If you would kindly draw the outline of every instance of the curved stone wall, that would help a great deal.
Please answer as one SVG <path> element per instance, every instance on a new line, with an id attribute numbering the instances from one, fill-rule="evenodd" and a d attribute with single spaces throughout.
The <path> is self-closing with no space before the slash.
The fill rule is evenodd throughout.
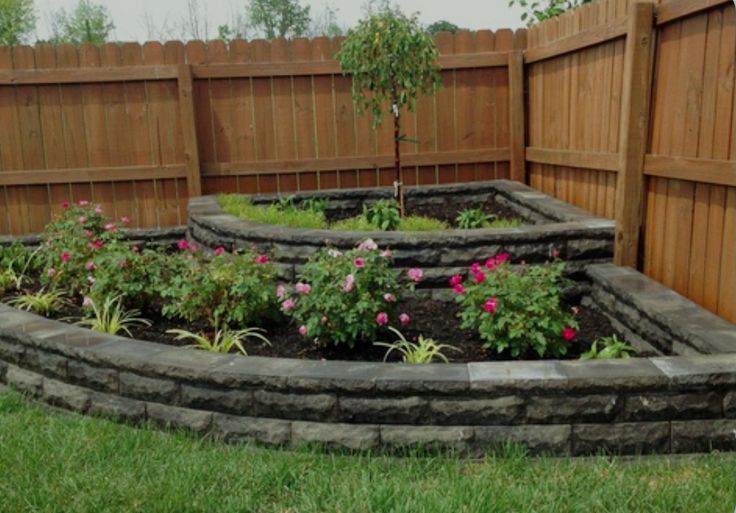
<path id="1" fill-rule="evenodd" d="M 291 279 L 308 257 L 328 244 L 342 250 L 350 249 L 370 236 L 381 247 L 389 247 L 395 251 L 395 265 L 402 269 L 421 267 L 426 274 L 421 286 L 431 288 L 446 287 L 448 277 L 466 270 L 468 264 L 474 260 L 482 260 L 504 251 L 511 254 L 513 262 L 543 262 L 550 259 L 553 249 L 566 261 L 571 274 L 580 273 L 586 264 L 609 261 L 612 255 L 614 223 L 610 220 L 593 217 L 584 211 L 516 182 L 501 180 L 457 185 L 406 188 L 406 203 L 439 208 L 449 201 L 464 206 L 482 204 L 491 198 L 534 224 L 503 229 L 453 230 L 430 232 L 359 232 L 299 229 L 255 223 L 225 214 L 214 195 L 190 199 L 188 233 L 191 239 L 209 248 L 222 246 L 228 249 L 256 248 L 261 252 L 271 254 L 284 279 Z M 393 189 L 350 189 L 304 193 L 295 196 L 297 203 L 307 198 L 329 198 L 331 208 L 358 214 L 364 203 L 391 196 Z M 274 202 L 275 196 L 254 197 L 254 203 Z"/>
<path id="2" fill-rule="evenodd" d="M 112 416 L 128 422 L 150 421 L 214 435 L 228 441 L 250 440 L 278 445 L 318 442 L 344 448 L 363 450 L 389 450 L 421 443 L 475 454 L 509 441 L 525 444 L 531 453 L 584 455 L 605 451 L 626 454 L 736 450 L 736 327 L 701 310 L 683 298 L 673 299 L 669 292 L 636 272 L 607 265 L 593 267 L 591 303 L 604 291 L 623 300 L 633 312 L 617 317 L 636 331 L 638 319 L 646 317 L 659 324 L 668 314 L 672 320 L 662 338 L 676 336 L 694 353 L 700 343 L 713 350 L 732 351 L 720 354 L 640 358 L 610 361 L 524 361 L 422 365 L 311 361 L 215 354 L 100 334 L 0 305 L 0 381 L 51 404 L 89 414 Z M 675 313 L 697 313 L 697 323 Z M 638 334 L 648 338 L 646 328 Z"/>

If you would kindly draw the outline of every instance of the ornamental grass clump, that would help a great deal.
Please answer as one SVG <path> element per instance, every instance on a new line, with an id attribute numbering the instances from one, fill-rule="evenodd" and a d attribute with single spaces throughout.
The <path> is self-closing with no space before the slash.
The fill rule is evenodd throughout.
<path id="1" fill-rule="evenodd" d="M 468 270 L 467 280 L 458 274 L 449 280 L 461 309 L 459 314 L 463 328 L 477 330 L 486 348 L 501 352 L 508 351 L 513 358 L 535 352 L 539 357 L 550 356 L 556 357 L 566 354 L 570 342 L 575 338 L 577 325 L 574 316 L 563 309 L 561 303 L 561 288 L 565 282 L 563 278 L 564 263 L 560 261 L 545 264 L 512 269 L 508 261 L 509 255 L 504 253 L 489 259 L 483 264 L 473 263 Z"/>
<path id="2" fill-rule="evenodd" d="M 422 270 L 410 269 L 406 274 L 405 284 L 400 283 L 399 273 L 391 268 L 392 256 L 390 250 L 380 250 L 372 240 L 368 239 L 352 250 L 343 253 L 335 249 L 324 249 L 313 256 L 304 267 L 294 287 L 279 285 L 276 290 L 276 295 L 280 302 L 282 311 L 294 320 L 300 335 L 315 340 L 321 345 L 346 344 L 352 348 L 357 341 L 373 341 L 380 327 L 387 327 L 393 319 L 404 326 L 410 322 L 410 316 L 405 311 L 397 314 L 397 303 L 401 290 L 405 288 L 412 289 L 422 278 Z"/>

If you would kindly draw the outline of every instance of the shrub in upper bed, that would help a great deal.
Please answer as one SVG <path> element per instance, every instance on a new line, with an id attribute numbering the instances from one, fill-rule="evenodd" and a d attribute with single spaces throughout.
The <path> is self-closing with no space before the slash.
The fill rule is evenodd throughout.
<path id="1" fill-rule="evenodd" d="M 510 267 L 506 253 L 487 260 L 483 265 L 475 263 L 469 268 L 467 281 L 460 275 L 453 276 L 450 281 L 461 309 L 459 314 L 463 328 L 477 330 L 486 348 L 493 349 L 498 352 L 509 351 L 512 356 L 518 356 L 533 351 L 541 357 L 546 355 L 557 356 L 566 354 L 569 342 L 574 339 L 577 325 L 573 315 L 564 311 L 561 304 L 561 288 L 564 284 L 563 276 L 564 263 L 559 261 L 536 266 L 525 266 L 517 270 Z"/>
<path id="2" fill-rule="evenodd" d="M 482 209 L 476 208 L 478 209 L 465 209 L 460 212 L 456 218 L 456 221 L 458 228 L 467 230 L 468 229 L 474 229 L 483 228 L 487 226 L 489 222 L 490 216 L 485 213 Z"/>
<path id="3" fill-rule="evenodd" d="M 321 344 L 346 344 L 352 347 L 356 341 L 373 341 L 379 327 L 386 326 L 393 320 L 405 325 L 411 320 L 405 311 L 395 318 L 396 303 L 402 286 L 399 282 L 398 272 L 391 269 L 391 254 L 389 250 L 381 251 L 370 238 L 355 249 L 343 253 L 334 249 L 324 249 L 313 256 L 304 267 L 296 284 L 292 287 L 278 286 L 277 293 L 283 311 L 296 321 L 300 335 L 316 340 Z M 418 268 L 407 271 L 407 287 L 412 289 L 415 283 L 421 280 L 422 272 Z"/>
<path id="4" fill-rule="evenodd" d="M 39 265 L 39 251 L 30 249 L 17 241 L 9 246 L 0 246 L 0 295 L 10 290 L 20 290 L 23 284 L 29 280 L 29 273 L 38 269 Z"/>
<path id="5" fill-rule="evenodd" d="M 624 341 L 618 339 L 615 334 L 610 336 L 598 338 L 591 345 L 589 351 L 582 353 L 580 357 L 581 360 L 592 359 L 625 359 L 630 358 L 630 354 L 636 352 L 634 348 Z"/>
<path id="6" fill-rule="evenodd" d="M 120 225 L 104 215 L 101 207 L 83 200 L 75 204 L 64 203 L 62 211 L 47 225 L 42 236 L 42 247 L 41 251 L 42 267 L 41 279 L 53 288 L 61 288 L 76 293 L 86 290 L 89 286 L 90 268 L 99 254 L 106 250 L 109 245 L 121 241 Z M 124 223 L 128 221 L 124 217 L 120 222 Z"/>
<path id="7" fill-rule="evenodd" d="M 386 231 L 396 230 L 399 226 L 401 219 L 399 204 L 395 200 L 387 199 L 378 200 L 378 201 L 369 207 L 365 205 L 362 215 L 366 221 L 379 230 Z"/>
<path id="8" fill-rule="evenodd" d="M 190 322 L 206 319 L 214 328 L 225 325 L 236 326 L 246 326 L 257 325 L 276 311 L 273 293 L 275 285 L 275 271 L 265 255 L 259 255 L 250 251 L 238 254 L 225 253 L 221 248 L 216 249 L 214 258 L 201 256 L 188 242 L 182 241 L 179 246 L 185 258 L 185 263 L 179 272 L 171 276 L 170 281 L 162 286 L 162 295 L 165 302 L 162 312 L 165 316 L 182 318 Z"/>

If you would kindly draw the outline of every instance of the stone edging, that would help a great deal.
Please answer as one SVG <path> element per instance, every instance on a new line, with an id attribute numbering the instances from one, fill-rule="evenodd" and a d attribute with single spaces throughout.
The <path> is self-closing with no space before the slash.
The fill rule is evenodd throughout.
<path id="1" fill-rule="evenodd" d="M 110 415 L 135 423 L 144 419 L 215 435 L 229 441 L 249 440 L 278 445 L 320 442 L 349 449 L 386 450 L 422 443 L 473 454 L 507 441 L 526 443 L 531 453 L 584 455 L 606 450 L 618 453 L 673 453 L 736 449 L 736 353 L 598 361 L 557 361 L 491 362 L 422 366 L 360 362 L 328 362 L 213 354 L 100 334 L 0 305 L 0 381 L 49 403 L 84 413 Z M 592 271 L 602 287 L 622 287 L 629 271 L 601 265 Z M 642 300 L 632 284 L 631 302 Z M 676 328 L 685 334 L 687 319 Z M 652 299 L 654 288 L 643 291 Z"/>
<path id="2" fill-rule="evenodd" d="M 592 216 L 584 211 L 516 182 L 500 180 L 497 181 L 425 187 L 407 188 L 406 201 L 432 201 L 449 196 L 483 200 L 492 195 L 499 202 L 540 224 L 501 229 L 453 230 L 434 232 L 360 232 L 300 229 L 254 223 L 224 213 L 214 195 L 190 199 L 189 208 L 188 234 L 191 239 L 208 248 L 222 246 L 228 249 L 253 248 L 272 255 L 284 279 L 291 280 L 309 256 L 327 244 L 342 250 L 350 249 L 370 236 L 381 247 L 389 247 L 395 251 L 395 266 L 401 269 L 421 267 L 426 274 L 421 286 L 429 288 L 444 288 L 450 275 L 465 271 L 469 262 L 486 258 L 504 251 L 510 253 L 514 262 L 541 263 L 549 259 L 554 248 L 572 272 L 580 272 L 586 264 L 609 261 L 612 255 L 614 222 Z M 298 194 L 297 201 L 312 197 L 329 197 L 331 204 L 349 204 L 354 209 L 364 201 L 390 196 L 391 189 L 350 189 Z M 256 203 L 273 201 L 275 196 L 254 197 Z"/>

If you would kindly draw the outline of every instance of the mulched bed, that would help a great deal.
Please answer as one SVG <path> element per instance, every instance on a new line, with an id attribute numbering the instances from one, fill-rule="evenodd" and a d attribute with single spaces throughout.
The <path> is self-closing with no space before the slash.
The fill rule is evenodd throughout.
<path id="1" fill-rule="evenodd" d="M 491 361 L 498 360 L 539 360 L 537 354 L 528 354 L 521 358 L 513 358 L 506 354 L 498 354 L 483 348 L 482 342 L 475 332 L 461 329 L 457 314 L 459 309 L 456 303 L 417 298 L 401 302 L 397 311 L 407 311 L 412 317 L 411 324 L 402 330 L 407 339 L 413 340 L 420 334 L 459 348 L 463 352 L 445 351 L 451 362 Z M 352 349 L 346 346 L 321 347 L 314 342 L 299 335 L 296 326 L 286 318 L 263 326 L 272 345 L 267 347 L 254 340 L 245 347 L 249 355 L 319 360 L 382 361 L 387 348 L 374 346 L 370 343 L 358 343 Z M 588 350 L 592 341 L 599 337 L 611 335 L 614 331 L 606 318 L 594 310 L 579 307 L 573 303 L 566 305 L 567 309 L 578 308 L 577 319 L 580 326 L 576 337 L 570 344 L 568 353 L 564 358 L 577 359 L 581 353 Z M 181 346 L 189 343 L 175 340 L 173 335 L 166 333 L 167 329 L 180 328 L 194 332 L 209 331 L 206 323 L 189 324 L 162 318 L 151 312 L 144 312 L 143 316 L 154 323 L 151 327 L 136 328 L 132 330 L 133 338 L 176 346 Z M 72 323 L 82 317 L 82 307 L 71 305 L 53 317 Z M 394 342 L 395 336 L 387 330 L 379 335 L 378 339 L 385 342 Z M 395 350 L 390 361 L 400 361 L 399 354 Z M 12 295 L 1 298 L 5 303 Z"/>

